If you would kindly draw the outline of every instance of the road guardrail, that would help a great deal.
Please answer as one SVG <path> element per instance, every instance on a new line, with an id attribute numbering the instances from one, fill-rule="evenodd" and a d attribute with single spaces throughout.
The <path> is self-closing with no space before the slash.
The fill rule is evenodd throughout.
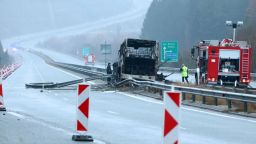
<path id="1" fill-rule="evenodd" d="M 225 99 L 228 101 L 228 108 L 231 108 L 232 102 L 230 101 L 240 101 L 244 103 L 244 111 L 247 112 L 248 108 L 248 103 L 256 103 L 256 95 L 254 94 L 249 94 L 237 92 L 232 92 L 220 90 L 215 90 L 200 88 L 181 86 L 171 85 L 157 82 L 143 81 L 139 81 L 132 79 L 127 79 L 125 80 L 120 82 L 115 85 L 118 86 L 127 84 L 131 84 L 136 85 L 141 87 L 145 87 L 153 89 L 157 89 L 161 91 L 161 92 L 167 90 L 174 90 L 182 92 L 182 94 L 187 95 L 185 94 L 190 94 L 194 97 L 197 95 L 202 97 L 202 102 L 204 105 L 205 101 L 205 97 L 211 97 L 215 98 L 216 103 L 218 103 L 218 98 Z M 101 68 L 94 68 L 94 69 L 88 66 L 84 66 L 78 65 L 73 64 L 61 63 L 50 61 L 50 64 L 55 66 L 64 68 L 78 73 L 87 75 L 93 77 L 108 77 L 108 75 L 106 75 L 105 69 Z M 168 68 L 163 68 L 159 70 L 171 70 Z M 173 69 L 175 71 L 179 71 L 178 67 Z M 47 62 L 48 61 L 46 56 L 43 56 L 44 59 L 45 57 Z M 185 97 L 184 95 L 183 98 Z"/>

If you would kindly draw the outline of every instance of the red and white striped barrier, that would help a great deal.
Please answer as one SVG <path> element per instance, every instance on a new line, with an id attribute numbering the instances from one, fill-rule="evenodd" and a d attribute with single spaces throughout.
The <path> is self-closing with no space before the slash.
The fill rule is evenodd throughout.
<path id="1" fill-rule="evenodd" d="M 93 141 L 93 140 L 92 136 L 86 135 L 86 134 L 88 130 L 89 111 L 89 101 L 90 85 L 86 84 L 82 83 L 84 84 L 78 84 L 78 90 L 77 107 L 77 129 L 76 127 L 77 134 L 76 134 L 72 136 L 72 140 L 77 141 Z"/>
<path id="2" fill-rule="evenodd" d="M 8 76 L 9 76 L 17 69 L 22 65 L 20 64 L 10 64 L 12 65 L 5 66 L 1 69 L 0 70 L 0 75 L 4 81 Z"/>
<path id="3" fill-rule="evenodd" d="M 0 76 L 0 111 L 6 111 L 6 108 L 4 106 L 3 94 L 2 83 L 2 79 Z"/>
<path id="4" fill-rule="evenodd" d="M 179 139 L 178 134 L 179 128 L 178 130 L 179 120 L 180 103 L 180 93 L 178 92 L 164 92 L 164 108 L 165 106 L 164 115 L 164 129 L 163 134 L 164 132 L 164 144 L 177 144 L 179 143 Z"/>

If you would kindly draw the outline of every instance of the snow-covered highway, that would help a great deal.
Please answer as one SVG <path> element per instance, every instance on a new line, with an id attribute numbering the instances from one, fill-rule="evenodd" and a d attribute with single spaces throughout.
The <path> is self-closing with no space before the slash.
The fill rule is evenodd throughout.
<path id="1" fill-rule="evenodd" d="M 5 130 L 1 129 L 0 143 L 15 143 L 19 139 L 24 139 L 19 143 L 40 143 L 44 142 L 43 137 L 52 136 L 50 141 L 45 141 L 48 143 L 56 143 L 56 141 L 63 143 L 72 143 L 71 136 L 75 129 L 75 123 L 76 117 L 75 113 L 76 97 L 76 91 L 48 91 L 40 92 L 39 90 L 25 89 L 24 84 L 30 82 L 48 82 L 50 81 L 59 82 L 77 79 L 77 77 L 52 67 L 48 65 L 40 58 L 28 52 L 20 51 L 24 59 L 23 65 L 4 82 L 4 95 L 6 106 L 8 110 L 7 115 L 11 115 L 20 119 L 21 124 L 31 123 L 31 127 L 36 125 L 37 129 L 28 127 L 21 130 L 12 132 L 15 136 L 11 138 L 9 133 Z M 91 91 L 91 116 L 89 122 L 89 132 L 94 136 L 98 143 L 104 142 L 112 144 L 151 144 L 162 143 L 163 107 L 162 102 L 154 99 L 139 96 L 126 93 L 110 91 Z M 215 144 L 216 142 L 220 144 L 228 144 L 253 143 L 256 141 L 255 136 L 256 120 L 237 116 L 233 116 L 189 107 L 182 107 L 181 114 L 181 120 L 180 135 L 181 143 L 190 144 Z M 26 132 L 30 132 L 39 137 L 39 141 L 30 137 Z M 9 117 L 1 116 L 0 126 L 6 124 L 4 119 Z M 12 124 L 9 122 L 9 128 L 14 127 L 16 123 Z M 6 138 L 9 142 L 5 142 Z"/>

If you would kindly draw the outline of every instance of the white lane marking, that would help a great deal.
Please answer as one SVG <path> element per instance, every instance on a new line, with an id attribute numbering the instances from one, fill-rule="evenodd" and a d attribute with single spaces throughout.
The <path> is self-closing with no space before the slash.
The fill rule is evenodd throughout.
<path id="1" fill-rule="evenodd" d="M 22 115 L 14 112 L 7 112 L 7 113 L 22 119 L 25 119 L 25 116 Z"/>
<path id="2" fill-rule="evenodd" d="M 40 71 L 39 71 L 37 66 L 33 63 L 32 64 L 34 68 L 38 74 L 42 82 L 44 81 L 44 79 Z"/>
<path id="3" fill-rule="evenodd" d="M 97 83 L 90 81 L 86 81 L 90 84 L 95 85 Z"/>
<path id="4" fill-rule="evenodd" d="M 75 132 L 71 132 L 62 128 L 57 127 L 46 123 L 45 122 L 41 122 L 41 121 L 29 118 L 14 112 L 7 112 L 10 114 L 17 117 L 24 119 L 26 118 L 26 120 L 32 122 L 36 124 L 42 125 L 42 126 L 50 128 L 50 129 L 64 133 L 67 135 L 72 136 L 74 133 L 75 135 Z M 94 139 L 94 142 L 98 144 L 106 144 L 105 142 L 98 140 Z"/>
<path id="5" fill-rule="evenodd" d="M 53 67 L 55 66 L 47 65 L 57 70 L 62 72 L 75 78 L 82 79 L 83 77 L 78 76 L 71 73 L 65 71 L 59 68 Z"/>
<path id="6" fill-rule="evenodd" d="M 186 130 L 186 128 L 180 126 L 179 128 L 182 130 Z"/>
<path id="7" fill-rule="evenodd" d="M 256 123 L 256 120 L 248 119 L 247 119 L 240 117 L 231 116 L 223 114 L 211 112 L 200 110 L 190 108 L 182 107 L 180 108 L 188 111 L 191 111 L 200 113 L 207 114 L 209 115 L 222 117 L 232 119 L 243 121 L 251 122 L 252 123 Z M 163 103 L 164 102 L 157 101 L 153 99 L 149 100 L 151 99 L 147 98 L 140 97 L 130 94 L 122 92 L 117 92 L 120 94 L 127 96 L 131 98 L 137 99 L 145 102 L 149 102 L 151 103 L 158 104 L 162 105 Z"/>
<path id="8" fill-rule="evenodd" d="M 75 74 L 70 73 L 63 70 L 59 68 L 57 68 L 53 66 L 49 65 L 51 67 L 66 74 L 71 76 L 75 78 L 82 79 L 85 77 L 75 75 Z M 94 85 L 97 83 L 90 81 L 86 81 L 90 84 Z"/>
<path id="9" fill-rule="evenodd" d="M 25 87 L 24 86 L 20 86 L 12 87 L 8 86 L 4 88 L 7 89 L 25 89 Z"/>
<path id="10" fill-rule="evenodd" d="M 105 91 L 102 93 L 115 93 L 117 91 Z"/>
<path id="11" fill-rule="evenodd" d="M 112 111 L 106 111 L 109 113 L 115 115 L 119 115 L 119 113 Z"/>
<path id="12" fill-rule="evenodd" d="M 199 112 L 197 113 L 202 113 L 210 115 L 222 117 L 227 118 L 233 119 L 246 121 L 249 122 L 256 123 L 256 120 L 248 119 L 237 117 L 227 115 L 221 114 L 210 112 L 204 111 L 193 109 L 183 107 L 181 108 L 188 111 Z"/>
<path id="13" fill-rule="evenodd" d="M 122 92 L 116 92 L 118 93 L 132 98 L 147 102 L 158 104 L 163 104 L 163 102 L 160 102 L 156 100 L 148 98 L 147 99 L 142 97 L 137 96 L 130 94 Z"/>
<path id="14" fill-rule="evenodd" d="M 101 144 L 107 144 L 105 142 L 98 140 L 94 140 L 94 143 Z"/>
<path id="15" fill-rule="evenodd" d="M 70 73 L 59 68 L 55 67 L 51 65 L 48 65 L 48 66 L 53 68 L 66 74 L 72 77 L 80 79 L 83 79 L 85 77 L 75 75 L 75 74 Z M 90 81 L 87 82 L 94 85 L 97 83 Z"/>
<path id="16" fill-rule="evenodd" d="M 74 135 L 75 133 L 76 132 L 71 132 L 62 128 L 56 127 L 46 123 L 42 123 L 42 122 L 36 120 L 28 119 L 30 121 L 41 125 L 47 127 L 56 131 L 58 131 L 66 134 L 70 136 Z M 95 142 L 99 144 L 107 144 L 105 142 L 98 140 L 94 139 L 94 143 Z"/>

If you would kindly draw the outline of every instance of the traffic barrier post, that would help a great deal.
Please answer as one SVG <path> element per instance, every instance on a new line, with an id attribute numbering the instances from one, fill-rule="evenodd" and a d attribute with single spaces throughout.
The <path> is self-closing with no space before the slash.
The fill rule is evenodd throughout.
<path id="1" fill-rule="evenodd" d="M 4 105 L 3 94 L 2 82 L 2 78 L 0 76 L 0 111 L 6 111 L 6 109 Z"/>
<path id="2" fill-rule="evenodd" d="M 178 132 L 179 130 L 179 114 L 181 101 L 180 94 L 179 92 L 164 92 L 164 123 L 163 136 L 164 134 L 163 143 L 166 144 L 178 144 L 179 142 Z"/>
<path id="3" fill-rule="evenodd" d="M 91 142 L 93 141 L 93 137 L 89 135 L 87 135 L 88 129 L 89 111 L 89 101 L 90 85 L 83 83 L 82 84 L 78 84 L 78 90 L 77 107 L 77 120 L 76 131 L 77 133 L 72 136 L 72 140 L 77 141 L 84 141 Z"/>

